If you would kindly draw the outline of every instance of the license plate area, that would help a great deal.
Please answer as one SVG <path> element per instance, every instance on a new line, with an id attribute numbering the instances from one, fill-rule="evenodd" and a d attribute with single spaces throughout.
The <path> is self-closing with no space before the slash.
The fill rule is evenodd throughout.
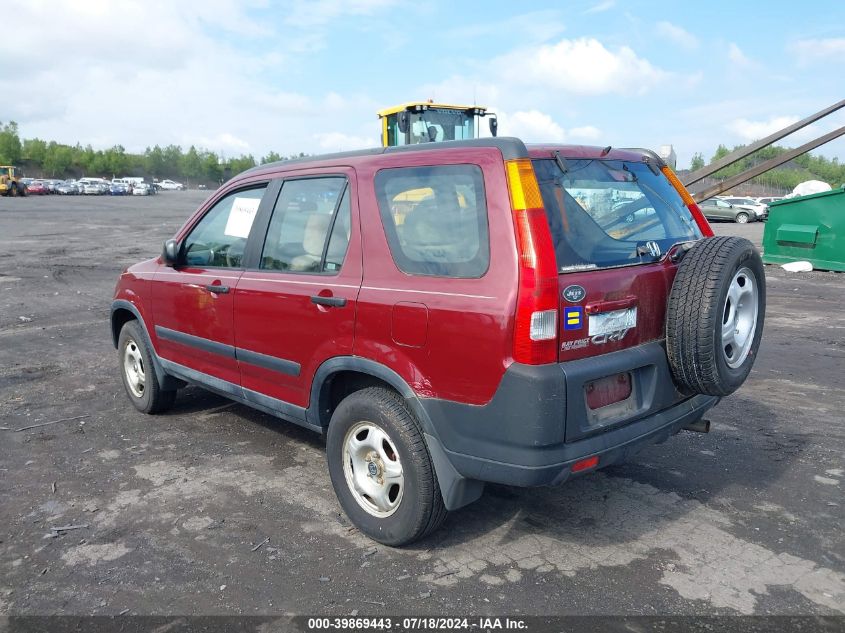
<path id="1" fill-rule="evenodd" d="M 636 414 L 640 408 L 636 398 L 635 377 L 642 372 L 637 370 L 604 377 L 584 384 L 584 400 L 586 404 L 587 427 L 593 428 L 621 421 Z"/>
<path id="2" fill-rule="evenodd" d="M 632 328 L 636 327 L 637 321 L 637 307 L 633 306 L 628 308 L 589 315 L 588 330 L 589 337 L 594 337 L 598 336 L 611 338 L 614 336 L 622 335 Z"/>

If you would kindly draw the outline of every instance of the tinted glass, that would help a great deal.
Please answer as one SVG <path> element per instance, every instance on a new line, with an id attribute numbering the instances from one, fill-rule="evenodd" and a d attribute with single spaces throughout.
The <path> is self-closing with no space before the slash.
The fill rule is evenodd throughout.
<path id="1" fill-rule="evenodd" d="M 629 265 L 653 261 L 661 256 L 646 244 L 654 241 L 664 255 L 673 244 L 702 237 L 693 217 L 676 190 L 660 172 L 654 173 L 644 162 L 608 161 L 588 159 L 566 160 L 567 171 L 562 171 L 555 160 L 533 160 L 548 219 L 560 272 Z"/>
<path id="2" fill-rule="evenodd" d="M 289 181 L 285 182 L 276 203 L 266 237 L 261 260 L 261 268 L 294 272 L 331 272 L 339 269 L 346 251 L 349 233 L 349 197 L 342 195 L 346 187 L 346 179 L 341 177 L 329 177 Z M 329 266 L 324 261 L 327 238 L 331 232 L 333 249 Z M 336 233 L 333 229 L 336 216 L 340 226 Z"/>
<path id="3" fill-rule="evenodd" d="M 375 187 L 383 223 L 393 258 L 400 271 L 413 274 L 463 278 L 482 277 L 489 265 L 489 246 L 487 209 L 481 169 L 473 165 L 447 165 L 445 166 L 402 168 L 382 170 L 375 176 Z"/>
<path id="4" fill-rule="evenodd" d="M 211 208 L 191 231 L 185 242 L 185 262 L 190 266 L 238 268 L 242 266 L 242 261 L 247 239 L 259 205 L 265 191 L 265 186 L 257 188 L 235 192 L 224 197 Z"/>

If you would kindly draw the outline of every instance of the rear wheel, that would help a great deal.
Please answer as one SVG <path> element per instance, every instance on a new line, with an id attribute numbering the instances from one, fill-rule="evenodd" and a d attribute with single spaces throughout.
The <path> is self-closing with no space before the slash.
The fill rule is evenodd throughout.
<path id="1" fill-rule="evenodd" d="M 728 395 L 740 387 L 751 371 L 762 337 L 766 299 L 765 277 L 760 255 L 748 240 L 735 237 L 717 237 L 702 240 L 689 251 L 682 261 L 672 287 L 667 308 L 666 329 L 667 354 L 673 375 L 680 388 L 686 392 L 722 396 Z"/>
<path id="2" fill-rule="evenodd" d="M 424 537 L 441 526 L 446 514 L 435 472 L 423 437 L 416 420 L 396 393 L 384 388 L 372 387 L 351 394 L 339 404 L 332 416 L 327 435 L 327 457 L 330 476 L 337 497 L 346 514 L 361 531 L 375 540 L 391 546 L 405 545 Z"/>
<path id="3" fill-rule="evenodd" d="M 741 224 L 748 223 L 749 219 L 749 215 L 748 214 L 744 212 L 739 212 L 735 217 L 735 222 Z"/>
<path id="4" fill-rule="evenodd" d="M 154 414 L 165 411 L 173 405 L 176 395 L 176 390 L 162 390 L 156 378 L 151 354 L 139 325 L 134 321 L 128 321 L 121 330 L 118 343 L 118 355 L 122 379 L 127 394 L 134 407 L 144 413 Z"/>

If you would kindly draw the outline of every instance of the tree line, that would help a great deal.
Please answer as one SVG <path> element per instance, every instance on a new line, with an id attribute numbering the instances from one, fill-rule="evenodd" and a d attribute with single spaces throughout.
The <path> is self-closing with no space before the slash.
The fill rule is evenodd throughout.
<path id="1" fill-rule="evenodd" d="M 192 146 L 185 150 L 177 145 L 147 147 L 143 154 L 127 152 L 123 146 L 117 145 L 104 150 L 94 150 L 91 145 L 68 145 L 36 138 L 21 140 L 17 123 L 13 121 L 4 124 L 0 121 L 0 164 L 20 166 L 26 175 L 56 178 L 91 176 L 115 177 L 130 176 L 140 176 L 159 179 L 168 178 L 190 182 L 219 183 L 251 167 L 288 158 L 302 157 L 306 154 L 283 156 L 273 151 L 257 160 L 252 154 L 229 158 L 225 158 L 212 151 Z"/>
<path id="2" fill-rule="evenodd" d="M 750 180 L 751 183 L 787 190 L 791 190 L 800 183 L 809 180 L 821 180 L 836 188 L 845 182 L 845 164 L 840 164 L 837 157 L 831 159 L 806 153 L 791 160 L 778 167 Z M 713 178 L 719 180 L 730 178 L 765 161 L 786 153 L 790 148 L 773 145 L 765 147 L 737 162 L 714 173 Z M 707 165 L 716 162 L 733 151 L 743 148 L 745 145 L 737 145 L 731 150 L 721 143 Z M 694 171 L 705 166 L 705 160 L 700 152 L 693 155 L 690 170 Z"/>
<path id="3" fill-rule="evenodd" d="M 57 178 L 89 176 L 142 176 L 150 178 L 169 178 L 191 182 L 219 183 L 250 167 L 289 158 L 302 157 L 306 154 L 283 156 L 273 151 L 258 159 L 250 154 L 226 159 L 211 151 L 192 146 L 185 150 L 177 145 L 147 147 L 143 154 L 129 153 L 119 144 L 105 150 L 94 150 L 90 144 L 84 147 L 79 144 L 72 146 L 35 138 L 21 140 L 17 124 L 13 121 L 4 124 L 0 121 L 0 164 L 21 166 L 26 174 Z M 775 169 L 754 178 L 750 182 L 789 191 L 802 181 L 814 179 L 824 181 L 834 187 L 845 183 L 845 164 L 840 164 L 838 159 L 804 154 Z M 722 181 L 764 161 L 785 153 L 789 149 L 781 146 L 768 146 L 741 160 L 716 172 L 713 177 Z M 708 163 L 712 164 L 732 151 L 721 143 Z M 695 153 L 691 163 L 691 171 L 706 166 L 702 153 Z M 734 150 L 745 146 L 737 145 Z"/>

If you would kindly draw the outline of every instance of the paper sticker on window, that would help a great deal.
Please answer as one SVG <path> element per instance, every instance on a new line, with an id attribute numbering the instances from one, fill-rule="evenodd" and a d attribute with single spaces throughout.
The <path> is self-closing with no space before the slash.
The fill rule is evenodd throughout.
<path id="1" fill-rule="evenodd" d="M 232 208 L 230 212 L 224 232 L 225 236 L 244 238 L 245 240 L 248 236 L 260 203 L 260 199 L 256 198 L 246 198 L 236 197 L 233 202 Z"/>

